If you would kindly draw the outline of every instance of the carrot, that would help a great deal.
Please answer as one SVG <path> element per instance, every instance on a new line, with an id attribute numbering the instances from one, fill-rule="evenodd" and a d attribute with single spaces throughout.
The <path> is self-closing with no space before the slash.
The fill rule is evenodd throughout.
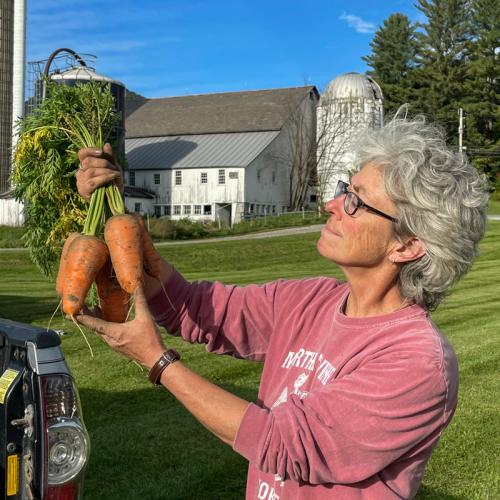
<path id="1" fill-rule="evenodd" d="M 68 315 L 73 316 L 81 310 L 84 304 L 86 296 L 99 271 L 104 265 L 109 255 L 108 250 L 104 242 L 96 237 L 85 235 L 81 235 L 72 241 L 69 247 L 66 258 L 66 265 L 63 280 L 63 311 Z"/>
<path id="2" fill-rule="evenodd" d="M 161 279 L 161 263 L 162 259 L 154 246 L 152 239 L 144 224 L 144 222 L 140 214 L 135 213 L 133 216 L 137 221 L 140 227 L 143 252 L 144 268 L 147 273 L 154 278 L 156 278 L 160 284 L 163 291 L 170 305 L 175 312 L 176 309 L 167 292 Z"/>
<path id="3" fill-rule="evenodd" d="M 140 214 L 136 213 L 132 215 L 137 221 L 141 230 L 141 237 L 143 252 L 144 268 L 149 275 L 155 278 L 160 279 L 161 259 L 146 228 L 143 220 Z"/>
<path id="4" fill-rule="evenodd" d="M 76 237 L 80 235 L 80 233 L 74 232 L 70 233 L 65 242 L 62 250 L 60 259 L 58 272 L 56 282 L 56 291 L 58 296 L 62 297 L 63 293 L 63 283 L 65 274 L 66 260 L 67 255 L 71 244 Z"/>
<path id="5" fill-rule="evenodd" d="M 112 264 L 115 271 L 117 279 L 121 287 L 131 295 L 142 285 L 143 275 L 143 254 L 141 236 L 141 230 L 137 221 L 133 216 L 126 214 L 116 215 L 107 220 L 104 230 L 104 237 L 109 250 Z"/>
<path id="6" fill-rule="evenodd" d="M 128 293 L 121 288 L 114 274 L 110 259 L 108 259 L 104 266 L 99 272 L 96 278 L 96 282 L 100 309 L 104 320 L 112 322 L 122 323 L 126 321 L 129 309 L 129 301 L 130 297 Z"/>

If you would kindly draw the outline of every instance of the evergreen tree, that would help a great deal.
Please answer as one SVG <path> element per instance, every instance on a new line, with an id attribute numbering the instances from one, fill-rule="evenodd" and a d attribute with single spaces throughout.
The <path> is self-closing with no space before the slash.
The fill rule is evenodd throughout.
<path id="1" fill-rule="evenodd" d="M 415 28 L 404 14 L 396 13 L 390 16 L 376 32 L 370 45 L 372 50 L 371 55 L 361 58 L 373 69 L 367 72 L 381 86 L 384 96 L 384 109 L 387 114 L 392 114 L 403 104 L 410 100 L 410 91 L 411 87 L 410 74 L 415 63 L 415 57 L 417 45 L 415 37 Z"/>
<path id="2" fill-rule="evenodd" d="M 415 103 L 412 109 L 424 112 L 437 121 L 444 127 L 450 140 L 457 143 L 458 133 L 458 122 L 457 111 L 461 104 L 464 94 L 464 81 L 466 74 L 467 43 L 470 36 L 470 0 L 418 0 L 416 7 L 427 17 L 427 23 L 418 23 L 422 31 L 416 32 L 419 43 L 417 62 L 419 66 L 414 73 Z"/>
<path id="3" fill-rule="evenodd" d="M 463 144 L 467 146 L 467 153 L 478 168 L 487 174 L 493 186 L 499 183 L 500 167 L 500 78 L 499 63 L 500 55 L 498 51 L 500 46 L 500 0 L 474 0 L 471 32 L 472 36 L 469 49 L 470 56 L 467 69 L 467 78 L 465 83 L 466 95 L 464 99 L 464 107 L 466 114 L 466 124 Z"/>

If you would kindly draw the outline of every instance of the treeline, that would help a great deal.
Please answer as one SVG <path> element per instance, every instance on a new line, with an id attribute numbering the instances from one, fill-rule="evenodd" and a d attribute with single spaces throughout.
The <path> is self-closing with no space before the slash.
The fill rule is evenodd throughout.
<path id="1" fill-rule="evenodd" d="M 459 146 L 459 107 L 464 110 L 463 145 L 468 156 L 477 167 L 488 175 L 493 188 L 500 192 L 500 63 L 500 0 L 417 0 L 415 5 L 426 20 L 412 24 L 405 14 L 392 14 L 376 32 L 371 43 L 371 54 L 362 58 L 372 68 L 367 72 L 381 85 L 385 100 L 384 104 L 386 115 L 393 114 L 403 103 L 410 103 L 410 114 L 423 113 L 441 124 L 445 129 L 450 143 Z"/>

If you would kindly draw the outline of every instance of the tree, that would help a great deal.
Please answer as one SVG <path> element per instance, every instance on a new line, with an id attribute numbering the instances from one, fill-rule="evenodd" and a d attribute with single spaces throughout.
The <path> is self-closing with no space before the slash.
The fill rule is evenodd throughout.
<path id="1" fill-rule="evenodd" d="M 360 111 L 358 99 L 329 99 L 328 94 L 323 94 L 318 109 L 317 139 L 316 148 L 317 169 L 315 186 L 320 207 L 332 197 L 338 180 L 344 180 L 352 174 L 352 158 L 350 154 L 350 148 L 353 139 L 359 131 L 367 126 L 372 127 L 379 125 L 366 120 L 366 115 Z"/>
<path id="2" fill-rule="evenodd" d="M 500 76 L 499 72 L 500 46 L 500 0 L 474 0 L 473 5 L 473 13 L 471 27 L 471 33 L 472 37 L 469 46 L 469 58 L 465 83 L 466 96 L 464 100 L 464 108 L 466 112 L 465 144 L 467 148 L 467 152 L 476 166 L 487 174 L 493 186 L 498 183 L 500 171 Z"/>
<path id="3" fill-rule="evenodd" d="M 390 16 L 376 32 L 370 45 L 372 50 L 372 54 L 361 58 L 373 69 L 367 72 L 381 86 L 384 96 L 384 106 L 386 114 L 393 114 L 403 104 L 409 101 L 411 96 L 411 73 L 415 65 L 417 46 L 415 28 L 404 14 L 396 13 Z"/>
<path id="4" fill-rule="evenodd" d="M 417 38 L 419 43 L 417 61 L 418 66 L 414 72 L 413 83 L 416 91 L 415 96 L 416 103 L 414 109 L 425 113 L 444 127 L 448 136 L 456 142 L 458 125 L 457 111 L 464 96 L 464 89 L 463 84 L 466 74 L 467 43 L 470 36 L 470 0 L 418 0 L 416 7 L 427 17 L 427 22 L 418 25 L 421 30 L 417 32 Z"/>

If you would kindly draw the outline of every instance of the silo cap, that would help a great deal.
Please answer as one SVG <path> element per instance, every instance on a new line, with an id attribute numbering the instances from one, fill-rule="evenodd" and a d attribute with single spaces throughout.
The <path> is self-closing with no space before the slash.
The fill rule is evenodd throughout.
<path id="1" fill-rule="evenodd" d="M 73 68 L 60 73 L 53 73 L 50 77 L 50 79 L 55 81 L 60 80 L 84 80 L 88 81 L 91 80 L 101 82 L 105 82 L 118 85 L 124 87 L 123 83 L 119 81 L 97 72 L 92 68 L 84 66 Z"/>

